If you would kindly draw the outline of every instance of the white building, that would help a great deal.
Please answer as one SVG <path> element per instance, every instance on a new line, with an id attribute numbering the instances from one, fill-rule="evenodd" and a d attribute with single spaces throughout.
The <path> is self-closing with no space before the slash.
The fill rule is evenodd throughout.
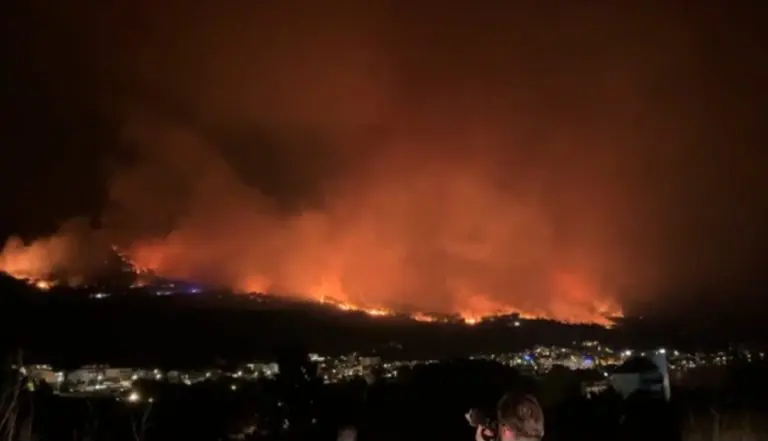
<path id="1" fill-rule="evenodd" d="M 56 385 L 62 381 L 63 377 L 62 373 L 54 371 L 50 366 L 44 365 L 33 365 L 26 367 L 26 371 L 29 378 L 35 381 L 44 382 L 52 386 Z"/>
<path id="2" fill-rule="evenodd" d="M 610 382 L 614 389 L 626 399 L 634 392 L 639 390 L 643 390 L 659 394 L 667 400 L 670 398 L 670 385 L 668 365 L 665 353 L 662 351 L 658 351 L 650 356 L 638 356 L 629 358 L 620 366 L 613 373 L 610 378 Z"/>

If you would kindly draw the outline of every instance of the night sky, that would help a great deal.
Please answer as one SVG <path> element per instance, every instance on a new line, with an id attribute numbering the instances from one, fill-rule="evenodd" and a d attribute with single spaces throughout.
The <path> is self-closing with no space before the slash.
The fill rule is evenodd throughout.
<path id="1" fill-rule="evenodd" d="M 0 236 L 20 236 L 45 263 L 35 268 L 82 264 L 93 251 L 115 243 L 139 263 L 166 275 L 223 284 L 239 289 L 324 295 L 364 305 L 436 311 L 483 310 L 506 306 L 562 318 L 587 316 L 596 302 L 616 302 L 625 308 L 680 308 L 718 298 L 739 309 L 763 297 L 768 236 L 768 118 L 768 63 L 763 25 L 768 6 L 758 2 L 628 2 L 238 1 L 90 1 L 50 2 L 27 0 L 5 6 L 0 22 L 4 63 L 0 84 L 0 139 L 3 155 Z"/>

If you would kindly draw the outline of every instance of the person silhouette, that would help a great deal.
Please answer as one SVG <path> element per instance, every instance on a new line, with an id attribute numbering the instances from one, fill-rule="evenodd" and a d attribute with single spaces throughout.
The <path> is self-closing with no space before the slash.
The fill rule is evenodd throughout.
<path id="1" fill-rule="evenodd" d="M 475 441 L 489 441 L 497 439 L 501 441 L 540 441 L 544 435 L 544 414 L 538 401 L 533 395 L 520 392 L 512 392 L 504 395 L 498 403 L 497 408 L 497 417 L 495 421 L 485 417 L 478 409 L 472 409 L 465 416 L 472 427 L 476 427 L 475 436 Z"/>
<path id="2" fill-rule="evenodd" d="M 498 437 L 500 441 L 537 441 L 542 439 L 544 435 L 544 413 L 538 401 L 533 395 L 516 392 L 505 394 L 499 402 L 497 408 L 498 430 Z"/>

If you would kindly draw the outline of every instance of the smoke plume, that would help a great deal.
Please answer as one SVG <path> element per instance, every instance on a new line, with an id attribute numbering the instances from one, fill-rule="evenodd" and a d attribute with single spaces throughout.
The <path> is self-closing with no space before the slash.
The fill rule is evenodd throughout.
<path id="1" fill-rule="evenodd" d="M 100 71 L 98 84 L 88 84 L 103 116 L 119 128 L 113 139 L 106 205 L 94 241 L 120 246 L 136 264 L 169 277 L 188 278 L 241 290 L 290 294 L 386 309 L 477 314 L 514 310 L 575 321 L 589 321 L 641 298 L 696 283 L 727 283 L 745 278 L 754 267 L 752 214 L 766 207 L 749 194 L 765 183 L 751 148 L 755 125 L 732 91 L 717 89 L 722 74 L 713 67 L 724 59 L 698 37 L 717 29 L 709 14 L 664 8 L 624 11 L 573 6 L 515 8 L 503 1 L 483 9 L 462 5 L 397 2 L 297 2 L 227 2 L 198 2 L 91 6 L 65 26 L 81 26 L 74 41 L 93 55 L 83 69 Z M 1 262 L 6 270 L 23 255 L 23 273 L 45 273 L 75 262 L 74 250 L 90 240 L 67 231 L 24 245 L 14 239 L 7 244 Z M 721 258 L 726 232 L 733 259 Z M 741 205 L 734 200 L 734 187 L 743 188 Z M 749 54 L 729 54 L 734 63 Z"/>

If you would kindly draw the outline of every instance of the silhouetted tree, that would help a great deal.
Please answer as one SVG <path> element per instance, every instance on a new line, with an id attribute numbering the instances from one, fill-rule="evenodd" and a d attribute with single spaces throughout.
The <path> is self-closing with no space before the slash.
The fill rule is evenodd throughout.
<path id="1" fill-rule="evenodd" d="M 277 415 L 279 415 L 280 432 L 286 434 L 291 438 L 297 437 L 302 438 L 310 432 L 315 422 L 315 410 L 322 382 L 318 375 L 318 366 L 310 360 L 308 354 L 301 346 L 290 345 L 280 348 L 277 359 L 279 372 L 275 379 L 278 391 Z"/>

